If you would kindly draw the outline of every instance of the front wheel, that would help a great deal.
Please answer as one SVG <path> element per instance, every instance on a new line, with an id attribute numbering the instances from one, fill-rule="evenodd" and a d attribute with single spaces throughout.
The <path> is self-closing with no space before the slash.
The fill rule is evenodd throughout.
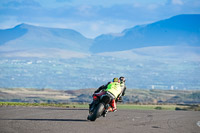
<path id="1" fill-rule="evenodd" d="M 95 110 L 94 111 L 91 115 L 89 115 L 87 119 L 91 121 L 95 121 L 97 118 L 101 116 L 104 110 L 104 104 L 103 103 L 99 103 Z"/>

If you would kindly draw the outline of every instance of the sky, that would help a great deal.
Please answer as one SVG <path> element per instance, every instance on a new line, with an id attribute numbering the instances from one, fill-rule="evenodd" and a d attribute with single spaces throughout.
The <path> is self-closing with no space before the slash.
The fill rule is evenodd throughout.
<path id="1" fill-rule="evenodd" d="M 125 29 L 133 27 L 137 25 L 147 24 L 172 17 L 181 14 L 200 14 L 200 0 L 0 0 L 0 29 L 4 29 L 11 28 L 19 24 L 24 23 L 39 26 L 58 28 L 73 29 L 79 32 L 86 37 L 90 38 L 94 38 L 102 34 L 116 33 L 120 33 Z"/>

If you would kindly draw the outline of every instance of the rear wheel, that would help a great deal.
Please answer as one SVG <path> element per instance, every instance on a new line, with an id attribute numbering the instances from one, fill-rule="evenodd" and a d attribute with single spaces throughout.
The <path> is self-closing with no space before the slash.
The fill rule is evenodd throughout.
<path id="1" fill-rule="evenodd" d="M 90 121 L 95 121 L 97 118 L 101 116 L 104 110 L 104 104 L 100 103 L 99 103 L 97 107 L 94 111 L 93 114 L 89 115 L 88 118 Z"/>

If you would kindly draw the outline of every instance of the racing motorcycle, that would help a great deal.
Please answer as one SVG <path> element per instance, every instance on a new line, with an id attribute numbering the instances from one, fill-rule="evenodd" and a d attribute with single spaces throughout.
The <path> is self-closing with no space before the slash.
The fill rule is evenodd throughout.
<path id="1" fill-rule="evenodd" d="M 91 121 L 95 121 L 98 118 L 102 116 L 105 117 L 107 113 L 110 106 L 110 104 L 108 104 L 112 101 L 111 100 L 115 98 L 113 94 L 109 92 L 105 92 L 101 93 L 97 93 L 93 94 L 93 101 L 89 106 L 89 114 L 87 118 L 87 119 Z"/>

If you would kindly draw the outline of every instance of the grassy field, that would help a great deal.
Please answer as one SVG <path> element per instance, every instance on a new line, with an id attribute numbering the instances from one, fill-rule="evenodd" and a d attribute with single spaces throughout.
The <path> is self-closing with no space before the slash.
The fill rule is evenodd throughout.
<path id="1" fill-rule="evenodd" d="M 125 109 L 142 110 L 187 110 L 200 111 L 200 105 L 145 105 L 129 104 L 118 104 L 117 107 L 119 109 Z M 53 107 L 70 108 L 89 108 L 88 104 L 71 103 L 66 104 L 60 103 L 61 104 L 57 104 L 51 103 L 53 104 L 47 103 L 28 103 L 12 102 L 0 102 L 0 106 L 36 106 L 49 107 Z"/>
<path id="2" fill-rule="evenodd" d="M 182 108 L 187 108 L 188 106 L 173 105 L 144 105 L 130 104 L 119 104 L 118 107 L 120 109 L 130 109 L 145 110 L 176 110 L 177 108 L 184 109 Z"/>
<path id="3" fill-rule="evenodd" d="M 80 104 L 76 103 L 66 104 L 62 103 L 58 104 L 52 103 L 29 103 L 15 102 L 0 102 L 0 106 L 34 106 L 49 107 L 56 107 L 71 108 L 86 108 L 90 107 L 86 104 Z"/>
<path id="4" fill-rule="evenodd" d="M 92 100 L 92 95 L 95 89 L 90 89 L 68 90 L 62 90 L 44 89 L 40 89 L 20 88 L 0 88 L 0 102 L 13 102 L 34 103 L 75 103 L 73 102 L 82 103 L 90 103 Z M 132 89 L 127 89 L 126 94 L 123 98 L 123 103 L 136 104 L 140 103 L 142 104 L 146 103 L 147 104 L 195 104 L 200 104 L 200 91 L 194 90 L 163 90 L 152 90 Z"/>
<path id="5" fill-rule="evenodd" d="M 52 107 L 75 108 L 88 108 L 88 103 L 91 103 L 92 99 L 92 95 L 95 89 L 89 89 L 69 90 L 65 91 L 63 90 L 41 89 L 14 88 L 13 89 L 5 88 L 0 88 L 0 106 L 43 106 L 48 107 L 48 106 Z M 117 105 L 118 109 L 129 109 L 150 110 L 191 110 L 200 111 L 200 91 L 196 91 L 174 90 L 146 90 L 132 89 L 128 89 L 126 94 L 123 98 L 123 103 L 118 103 Z"/>

